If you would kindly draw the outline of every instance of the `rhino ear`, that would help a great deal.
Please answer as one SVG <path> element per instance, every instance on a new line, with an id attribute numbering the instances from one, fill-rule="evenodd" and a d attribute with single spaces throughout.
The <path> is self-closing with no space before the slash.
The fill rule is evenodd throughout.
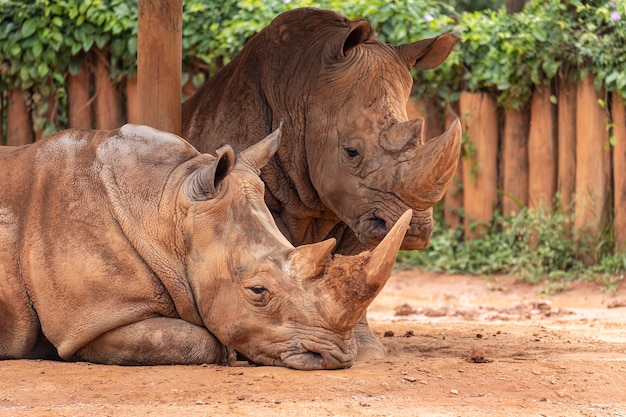
<path id="1" fill-rule="evenodd" d="M 341 56 L 345 57 L 351 49 L 365 42 L 369 37 L 370 39 L 372 29 L 371 28 L 370 23 L 364 20 L 360 20 L 358 21 L 350 22 L 350 27 L 349 32 L 345 38 L 342 45 Z"/>
<path id="2" fill-rule="evenodd" d="M 362 20 L 356 21 L 349 21 L 347 31 L 343 30 L 337 32 L 339 33 L 331 39 L 328 44 L 330 46 L 326 50 L 326 54 L 325 61 L 329 63 L 335 63 L 347 56 L 350 50 L 363 43 L 369 38 L 370 38 L 372 30 L 369 22 Z"/>
<path id="3" fill-rule="evenodd" d="M 394 47 L 402 59 L 410 70 L 413 68 L 424 70 L 435 68 L 445 61 L 459 38 L 450 34 L 444 34 L 434 38 L 425 39 L 411 43 L 399 45 Z"/>
<path id="4" fill-rule="evenodd" d="M 261 141 L 251 146 L 239 154 L 239 159 L 243 161 L 258 171 L 262 168 L 277 151 L 282 133 L 283 120 L 280 119 L 278 128 L 271 133 Z"/>
<path id="5" fill-rule="evenodd" d="M 231 171 L 235 164 L 235 153 L 233 149 L 230 145 L 225 145 L 216 150 L 216 158 L 206 165 L 194 172 L 189 178 L 186 184 L 186 191 L 189 198 L 193 201 L 199 201 L 208 199 L 214 194 L 220 183 Z"/>

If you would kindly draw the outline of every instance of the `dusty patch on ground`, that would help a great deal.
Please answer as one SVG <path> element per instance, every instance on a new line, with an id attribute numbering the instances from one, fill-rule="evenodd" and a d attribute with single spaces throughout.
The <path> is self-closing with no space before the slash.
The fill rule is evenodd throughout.
<path id="1" fill-rule="evenodd" d="M 515 283 L 511 277 L 489 279 L 461 276 L 439 276 L 427 273 L 405 271 L 395 274 L 370 309 L 370 323 L 388 349 L 388 357 L 382 360 L 355 364 L 352 368 L 338 371 L 305 372 L 273 367 L 225 367 L 211 366 L 127 367 L 41 361 L 0 361 L 0 416 L 113 416 L 211 416 L 215 415 L 300 416 L 626 416 L 626 288 L 622 286 L 613 296 L 590 284 L 578 283 L 566 292 L 544 298 L 535 287 Z"/>

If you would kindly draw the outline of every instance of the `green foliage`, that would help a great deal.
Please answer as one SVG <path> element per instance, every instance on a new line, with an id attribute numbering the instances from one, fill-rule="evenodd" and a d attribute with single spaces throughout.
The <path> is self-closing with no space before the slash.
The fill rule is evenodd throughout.
<path id="1" fill-rule="evenodd" d="M 511 15 L 504 13 L 504 2 L 413 0 L 318 0 L 226 0 L 215 2 L 192 0 L 183 2 L 183 58 L 186 71 L 196 76 L 194 82 L 199 83 L 229 61 L 252 36 L 268 24 L 279 13 L 293 8 L 311 6 L 335 10 L 352 18 L 366 18 L 371 22 L 380 39 L 393 45 L 433 36 L 445 32 L 455 32 L 461 39 L 456 51 L 439 69 L 414 73 L 416 81 L 415 92 L 423 96 L 439 98 L 443 104 L 457 99 L 461 90 L 494 92 L 503 106 L 521 108 L 528 102 L 534 85 L 547 85 L 554 77 L 572 74 L 579 78 L 590 72 L 596 76 L 596 85 L 626 96 L 626 0 L 530 0 L 523 12 Z M 29 2 L 5 0 L 0 3 L 0 74 L 0 89 L 4 90 L 18 86 L 24 89 L 34 89 L 40 97 L 61 95 L 65 77 L 80 70 L 85 53 L 97 48 L 109 54 L 113 79 L 119 81 L 136 71 L 137 2 L 133 0 L 36 0 Z"/>
<path id="2" fill-rule="evenodd" d="M 626 275 L 626 254 L 612 254 L 606 252 L 610 246 L 602 239 L 580 241 L 572 237 L 573 216 L 558 212 L 548 215 L 542 211 L 523 208 L 518 216 L 508 217 L 496 214 L 492 222 L 482 226 L 487 228 L 482 238 L 471 240 L 462 240 L 463 229 L 436 228 L 431 240 L 431 245 L 424 251 L 399 252 L 398 261 L 399 267 L 415 267 L 440 272 L 479 275 L 514 274 L 524 281 L 534 283 L 581 279 L 595 280 L 612 289 Z M 600 261 L 590 266 L 586 266 L 585 261 L 591 257 Z"/>

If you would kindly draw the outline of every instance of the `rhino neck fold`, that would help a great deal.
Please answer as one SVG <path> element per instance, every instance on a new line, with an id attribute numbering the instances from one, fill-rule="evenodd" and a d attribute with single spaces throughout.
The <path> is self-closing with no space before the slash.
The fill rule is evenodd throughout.
<path id="1" fill-rule="evenodd" d="M 100 174 L 112 213 L 120 228 L 140 257 L 165 287 L 173 301 L 178 315 L 184 320 L 197 325 L 202 325 L 202 320 L 197 309 L 192 292 L 186 279 L 184 259 L 167 241 L 174 239 L 177 247 L 182 247 L 183 238 L 180 232 L 180 225 L 176 224 L 176 219 L 180 217 L 177 212 L 177 198 L 179 186 L 189 169 L 196 162 L 192 160 L 174 169 L 169 169 L 167 175 L 144 177 L 145 184 L 137 180 L 137 176 L 132 176 L 138 189 L 131 190 L 120 188 L 120 182 L 125 182 L 119 177 L 129 174 L 125 171 L 115 171 L 105 165 Z M 146 190 L 150 190 L 150 196 L 146 196 Z"/>

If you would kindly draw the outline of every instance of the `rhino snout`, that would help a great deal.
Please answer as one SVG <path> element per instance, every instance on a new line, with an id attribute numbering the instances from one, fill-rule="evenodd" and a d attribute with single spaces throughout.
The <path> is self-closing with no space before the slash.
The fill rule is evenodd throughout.
<path id="1" fill-rule="evenodd" d="M 409 229 L 402 242 L 401 250 L 420 250 L 424 249 L 429 245 L 433 227 L 432 210 L 414 210 Z M 398 219 L 383 215 L 377 212 L 366 217 L 360 221 L 357 230 L 357 236 L 362 243 L 373 245 L 377 245 L 386 235 Z"/>

